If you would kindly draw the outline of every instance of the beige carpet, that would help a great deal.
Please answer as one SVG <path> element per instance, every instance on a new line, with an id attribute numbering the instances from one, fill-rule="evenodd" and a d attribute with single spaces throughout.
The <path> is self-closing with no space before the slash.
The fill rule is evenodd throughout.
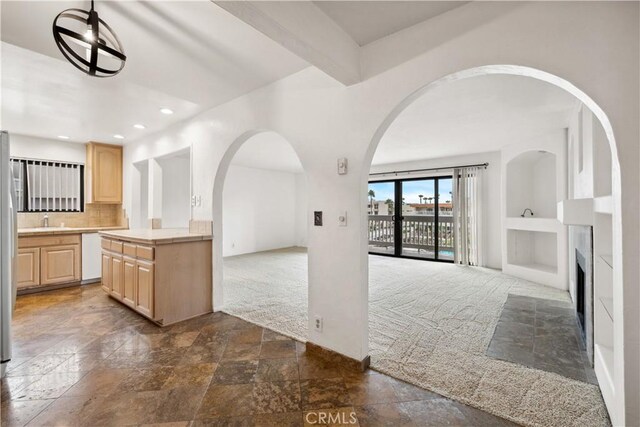
<path id="1" fill-rule="evenodd" d="M 373 368 L 464 403 L 527 426 L 606 426 L 609 421 L 598 387 L 551 373 L 491 358 L 485 355 L 503 305 L 509 293 L 554 299 L 568 299 L 567 293 L 515 278 L 490 269 L 462 267 L 448 264 L 370 256 L 370 351 Z M 225 310 L 229 313 L 305 341 L 307 322 L 306 253 L 300 249 L 290 249 L 225 258 Z"/>

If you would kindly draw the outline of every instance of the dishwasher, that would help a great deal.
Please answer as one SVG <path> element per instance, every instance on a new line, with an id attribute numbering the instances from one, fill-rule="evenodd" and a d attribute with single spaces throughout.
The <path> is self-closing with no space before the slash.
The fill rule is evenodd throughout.
<path id="1" fill-rule="evenodd" d="M 82 279 L 81 284 L 93 283 L 101 281 L 101 240 L 98 233 L 82 233 Z"/>

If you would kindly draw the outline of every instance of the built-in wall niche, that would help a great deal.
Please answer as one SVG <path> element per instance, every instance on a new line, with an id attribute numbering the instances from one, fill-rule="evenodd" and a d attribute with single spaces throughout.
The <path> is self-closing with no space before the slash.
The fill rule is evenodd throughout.
<path id="1" fill-rule="evenodd" d="M 133 183 L 132 190 L 132 214 L 131 218 L 132 222 L 132 228 L 147 228 L 149 216 L 149 164 L 148 159 L 140 162 L 134 163 L 133 175 L 132 179 Z"/>
<path id="2" fill-rule="evenodd" d="M 540 218 L 556 218 L 557 199 L 556 188 L 556 155 L 546 151 L 528 151 L 517 156 L 508 163 L 506 169 L 506 205 L 507 217 L 520 217 L 524 213 L 525 218 L 531 217 L 533 211 L 533 217 Z M 528 207 L 531 211 L 525 211 Z"/>
<path id="3" fill-rule="evenodd" d="M 191 171 L 191 150 L 188 148 L 154 159 L 161 172 L 161 192 L 158 188 L 154 190 L 154 197 L 161 196 L 161 210 L 160 215 L 154 214 L 154 218 L 161 218 L 161 222 L 162 228 L 188 228 L 191 217 L 191 188 L 192 184 Z"/>
<path id="4" fill-rule="evenodd" d="M 553 232 L 547 232 L 509 229 L 507 232 L 507 260 L 508 264 L 555 274 L 558 268 L 557 243 L 557 233 Z"/>

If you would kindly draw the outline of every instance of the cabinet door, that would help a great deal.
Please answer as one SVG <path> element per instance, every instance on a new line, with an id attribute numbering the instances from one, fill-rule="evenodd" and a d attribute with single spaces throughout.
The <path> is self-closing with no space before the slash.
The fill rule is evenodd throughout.
<path id="1" fill-rule="evenodd" d="M 123 294 L 122 299 L 125 304 L 135 309 L 136 286 L 137 288 L 136 279 L 136 262 L 134 258 L 123 257 Z"/>
<path id="2" fill-rule="evenodd" d="M 40 284 L 45 285 L 54 284 L 77 281 L 80 280 L 80 274 L 81 270 L 80 261 L 80 245 L 65 245 L 63 246 L 58 246 L 44 247 L 40 249 L 41 263 L 41 271 Z"/>
<path id="3" fill-rule="evenodd" d="M 142 261 L 136 261 L 136 280 L 137 284 L 136 297 L 136 310 L 142 314 L 151 318 L 154 318 L 154 264 Z"/>
<path id="4" fill-rule="evenodd" d="M 24 249 L 19 249 L 17 263 L 17 287 L 20 289 L 40 285 L 40 248 L 26 248 Z"/>
<path id="5" fill-rule="evenodd" d="M 103 252 L 102 255 L 102 286 L 103 290 L 109 294 L 111 293 L 112 284 L 111 277 L 111 256 L 108 252 Z"/>
<path id="6" fill-rule="evenodd" d="M 122 147 L 99 144 L 94 144 L 93 151 L 92 180 L 93 202 L 102 203 L 110 203 L 117 204 L 122 203 Z"/>
<path id="7" fill-rule="evenodd" d="M 121 256 L 115 256 L 115 255 L 111 257 L 111 295 L 118 299 L 122 299 L 123 289 L 124 288 L 123 281 L 123 260 Z"/>

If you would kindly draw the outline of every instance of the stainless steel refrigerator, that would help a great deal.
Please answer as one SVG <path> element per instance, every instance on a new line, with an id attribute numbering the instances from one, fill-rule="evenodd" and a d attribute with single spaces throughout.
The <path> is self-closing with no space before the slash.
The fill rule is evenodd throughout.
<path id="1" fill-rule="evenodd" d="M 17 208 L 15 194 L 14 182 L 10 166 L 10 151 L 9 134 L 5 131 L 0 131 L 0 264 L 0 368 L 0 376 L 5 377 L 7 366 L 12 357 L 11 344 L 11 323 L 15 302 L 17 287 L 16 277 L 17 267 Z"/>

